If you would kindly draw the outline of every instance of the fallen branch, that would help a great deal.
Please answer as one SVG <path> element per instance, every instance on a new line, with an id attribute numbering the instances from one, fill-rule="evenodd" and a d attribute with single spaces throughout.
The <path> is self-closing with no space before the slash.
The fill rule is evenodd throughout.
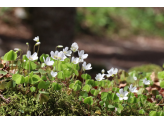
<path id="1" fill-rule="evenodd" d="M 10 98 L 6 99 L 7 98 L 4 98 L 2 94 L 0 94 L 0 98 L 4 100 L 7 104 L 10 102 Z"/>

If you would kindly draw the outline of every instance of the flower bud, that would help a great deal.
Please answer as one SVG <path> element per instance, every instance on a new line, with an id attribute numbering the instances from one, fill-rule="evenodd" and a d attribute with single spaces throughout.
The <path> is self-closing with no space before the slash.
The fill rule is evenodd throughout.
<path id="1" fill-rule="evenodd" d="M 64 47 L 61 45 L 56 46 L 59 48 L 60 48 Z"/>

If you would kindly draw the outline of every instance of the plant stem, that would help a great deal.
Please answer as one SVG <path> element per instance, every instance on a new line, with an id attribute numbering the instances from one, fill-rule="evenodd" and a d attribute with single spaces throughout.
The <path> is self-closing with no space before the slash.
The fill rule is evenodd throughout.
<path id="1" fill-rule="evenodd" d="M 37 56 L 39 51 L 40 45 L 38 45 Z"/>

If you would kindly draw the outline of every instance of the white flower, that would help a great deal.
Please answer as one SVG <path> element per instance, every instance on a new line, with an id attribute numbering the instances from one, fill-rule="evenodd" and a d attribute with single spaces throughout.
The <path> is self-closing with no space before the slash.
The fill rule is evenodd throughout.
<path id="1" fill-rule="evenodd" d="M 75 42 L 72 44 L 70 49 L 74 52 L 76 52 L 78 49 L 78 44 Z"/>
<path id="2" fill-rule="evenodd" d="M 105 76 L 109 77 L 113 75 L 113 74 L 117 74 L 118 70 L 116 67 L 114 70 L 113 66 L 109 71 L 106 72 L 109 73 Z"/>
<path id="3" fill-rule="evenodd" d="M 132 83 L 129 88 L 129 89 L 132 93 L 137 92 L 139 91 L 135 89 L 138 89 L 135 87 L 133 87 Z"/>
<path id="4" fill-rule="evenodd" d="M 38 45 L 42 43 L 41 42 L 38 42 L 34 45 Z"/>
<path id="5" fill-rule="evenodd" d="M 89 62 L 86 66 L 86 62 L 85 61 L 82 65 L 83 72 L 84 70 L 88 70 L 92 69 L 91 64 Z"/>
<path id="6" fill-rule="evenodd" d="M 55 72 L 51 71 L 51 73 L 52 77 L 56 77 L 57 73 L 58 72 Z"/>
<path id="7" fill-rule="evenodd" d="M 14 50 L 19 51 L 21 50 L 18 48 L 14 48 Z"/>
<path id="8" fill-rule="evenodd" d="M 58 60 L 63 61 L 64 61 L 65 58 L 67 58 L 61 50 L 59 53 L 58 51 L 57 58 Z"/>
<path id="9" fill-rule="evenodd" d="M 137 80 L 137 77 L 134 76 L 133 79 L 136 80 Z"/>
<path id="10" fill-rule="evenodd" d="M 105 72 L 105 70 L 103 68 L 101 72 L 104 74 Z"/>
<path id="11" fill-rule="evenodd" d="M 84 50 L 79 51 L 81 52 L 78 51 L 79 58 L 79 62 L 83 62 L 85 58 L 86 59 L 88 56 L 88 54 L 84 54 Z"/>
<path id="12" fill-rule="evenodd" d="M 113 74 L 117 74 L 118 70 L 116 67 L 113 71 Z"/>
<path id="13" fill-rule="evenodd" d="M 128 99 L 127 94 L 128 96 L 128 92 L 126 90 L 124 93 L 123 89 L 120 89 L 118 94 L 117 92 L 116 94 L 119 98 L 119 100 L 127 100 Z"/>
<path id="14" fill-rule="evenodd" d="M 54 64 L 54 61 L 50 61 L 50 57 L 47 57 L 45 61 L 45 58 L 43 56 L 43 59 L 46 65 L 51 66 Z"/>
<path id="15" fill-rule="evenodd" d="M 38 59 L 37 53 L 35 51 L 32 56 L 31 54 L 31 51 L 27 51 L 27 55 L 26 55 L 29 60 L 33 61 Z"/>
<path id="16" fill-rule="evenodd" d="M 73 64 L 78 64 L 79 62 L 79 58 L 76 58 L 72 57 L 72 60 L 71 60 Z"/>
<path id="17" fill-rule="evenodd" d="M 60 48 L 64 47 L 61 45 L 56 46 L 59 48 Z"/>
<path id="18" fill-rule="evenodd" d="M 145 85 L 149 85 L 150 84 L 150 80 L 146 80 L 148 79 L 146 77 L 143 81 L 143 82 Z"/>
<path id="19" fill-rule="evenodd" d="M 66 46 L 64 50 L 63 48 L 63 53 L 67 56 L 71 56 L 72 51 L 67 49 L 69 48 L 67 47 Z"/>
<path id="20" fill-rule="evenodd" d="M 52 58 L 57 60 L 58 55 L 58 51 L 55 51 L 55 54 L 52 50 L 50 53 Z"/>
<path id="21" fill-rule="evenodd" d="M 102 81 L 100 80 L 106 79 L 104 78 L 105 74 L 100 75 L 102 74 L 100 73 L 98 73 L 95 78 L 97 81 Z"/>
<path id="22" fill-rule="evenodd" d="M 38 36 L 33 39 L 33 40 L 39 42 L 39 36 Z"/>
<path id="23" fill-rule="evenodd" d="M 26 62 L 26 60 L 23 61 Z"/>

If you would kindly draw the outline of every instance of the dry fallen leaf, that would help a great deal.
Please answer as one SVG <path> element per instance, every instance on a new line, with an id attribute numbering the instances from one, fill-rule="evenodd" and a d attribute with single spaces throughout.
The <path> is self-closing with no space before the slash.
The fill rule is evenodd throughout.
<path id="1" fill-rule="evenodd" d="M 101 115 L 101 111 L 100 110 L 96 110 L 95 113 Z"/>

